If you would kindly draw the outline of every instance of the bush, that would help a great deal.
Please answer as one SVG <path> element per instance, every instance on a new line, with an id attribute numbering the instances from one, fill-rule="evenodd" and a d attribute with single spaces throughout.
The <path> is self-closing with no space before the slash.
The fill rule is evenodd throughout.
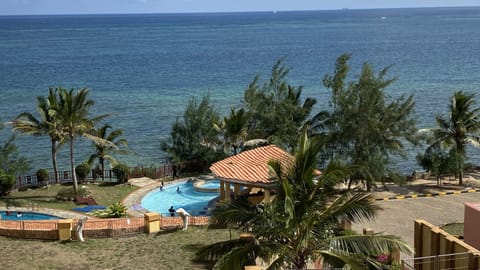
<path id="1" fill-rule="evenodd" d="M 80 182 L 86 182 L 90 169 L 90 168 L 89 164 L 84 162 L 85 163 L 79 164 L 81 165 L 76 166 L 75 171 L 76 174 L 79 179 Z"/>
<path id="2" fill-rule="evenodd" d="M 121 184 L 127 182 L 129 174 L 129 168 L 126 164 L 120 163 L 116 165 L 112 170 L 115 176 Z"/>
<path id="3" fill-rule="evenodd" d="M 44 169 L 38 169 L 36 173 L 37 181 L 40 183 L 45 183 L 45 181 L 48 185 L 49 175 L 48 170 Z"/>
<path id="4" fill-rule="evenodd" d="M 91 214 L 97 217 L 102 218 L 118 218 L 126 216 L 127 211 L 127 207 L 118 201 L 117 203 L 114 203 L 107 208 L 108 209 L 100 210 L 95 210 L 91 212 Z"/>
<path id="5" fill-rule="evenodd" d="M 84 188 L 81 188 L 83 187 L 78 188 L 76 195 L 72 186 L 68 188 L 64 188 L 59 190 L 57 194 L 56 198 L 60 200 L 72 200 L 76 197 L 74 196 L 80 196 L 85 197 L 89 195 L 88 191 Z"/>
<path id="6" fill-rule="evenodd" d="M 109 206 L 108 208 L 110 215 L 110 217 L 114 217 L 116 218 L 123 217 L 125 216 L 127 211 L 127 207 L 121 203 L 117 202 Z"/>
<path id="7" fill-rule="evenodd" d="M 16 182 L 15 176 L 13 175 L 7 174 L 0 170 L 0 189 L 1 195 L 8 195 L 14 186 Z"/>

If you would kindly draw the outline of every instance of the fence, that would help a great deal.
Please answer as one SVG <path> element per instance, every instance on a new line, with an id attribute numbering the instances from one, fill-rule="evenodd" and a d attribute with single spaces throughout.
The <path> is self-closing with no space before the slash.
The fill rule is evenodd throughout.
<path id="1" fill-rule="evenodd" d="M 480 263 L 480 251 L 451 235 L 438 227 L 433 225 L 426 221 L 422 220 L 415 220 L 414 235 L 415 240 L 414 244 L 415 252 L 415 258 L 410 260 L 405 260 L 405 265 L 409 267 L 404 269 L 429 270 L 458 269 L 478 270 Z"/>
<path id="2" fill-rule="evenodd" d="M 115 238 L 125 237 L 138 234 L 146 233 L 149 225 L 144 217 L 139 217 L 135 218 L 120 218 L 98 219 L 88 219 L 83 226 L 83 234 L 84 239 Z M 30 239 L 59 240 L 59 220 L 38 220 L 22 221 L 0 220 L 0 235 L 9 237 Z M 167 217 L 161 216 L 159 224 L 159 229 L 177 228 L 183 227 L 183 221 L 181 217 Z M 209 217 L 203 216 L 191 216 L 189 220 L 188 224 L 194 226 L 201 226 L 208 225 L 209 221 Z M 74 226 L 71 226 L 71 238 L 76 239 L 77 237 L 74 231 Z M 72 220 L 72 225 L 77 224 L 79 220 Z"/>
<path id="3" fill-rule="evenodd" d="M 402 260 L 402 269 L 407 270 L 425 269 L 434 270 L 447 270 L 452 269 L 459 270 L 466 269 L 464 270 L 474 269 L 478 269 L 468 265 L 473 265 L 473 262 L 475 259 L 473 254 L 468 252 L 461 253 L 445 254 L 433 256 L 419 257 L 408 259 Z"/>
<path id="4" fill-rule="evenodd" d="M 157 179 L 166 177 L 173 176 L 174 168 L 174 164 L 166 164 L 156 167 L 147 167 L 139 166 L 130 168 L 128 178 L 148 177 L 153 179 Z M 103 173 L 96 170 L 91 170 L 87 177 L 87 181 L 92 182 L 116 182 L 118 181 L 112 170 L 104 170 Z M 175 169 L 180 173 L 185 172 L 201 172 L 205 166 L 204 162 L 189 162 L 187 163 L 181 163 L 177 164 Z M 20 188 L 36 186 L 41 186 L 47 184 L 39 182 L 36 175 L 27 175 L 23 176 L 19 176 L 17 180 L 17 188 Z M 72 172 L 69 170 L 62 170 L 57 172 L 59 183 L 67 183 L 72 182 Z M 52 170 L 49 174 L 49 178 L 48 183 L 55 183 L 55 175 Z"/>

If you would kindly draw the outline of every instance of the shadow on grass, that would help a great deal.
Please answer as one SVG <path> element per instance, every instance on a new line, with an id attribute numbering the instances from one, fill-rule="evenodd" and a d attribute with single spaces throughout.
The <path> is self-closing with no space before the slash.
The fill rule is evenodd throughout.
<path id="1" fill-rule="evenodd" d="M 177 232 L 182 230 L 183 229 L 179 226 L 174 226 L 170 227 L 165 227 L 163 228 L 158 232 L 153 236 L 156 237 L 163 235 Z"/>

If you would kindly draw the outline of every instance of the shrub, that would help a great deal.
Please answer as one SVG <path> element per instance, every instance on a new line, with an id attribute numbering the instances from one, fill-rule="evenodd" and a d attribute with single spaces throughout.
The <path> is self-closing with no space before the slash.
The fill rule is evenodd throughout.
<path id="1" fill-rule="evenodd" d="M 115 176 L 121 184 L 127 182 L 129 173 L 129 168 L 126 164 L 120 163 L 116 165 L 112 170 Z"/>
<path id="2" fill-rule="evenodd" d="M 90 169 L 90 168 L 89 164 L 84 162 L 77 166 L 76 165 L 75 172 L 76 174 L 79 179 L 79 181 L 84 182 L 86 182 Z"/>
<path id="3" fill-rule="evenodd" d="M 126 216 L 127 211 L 127 207 L 123 204 L 119 202 L 115 203 L 114 203 L 107 208 L 108 209 L 100 210 L 95 210 L 91 212 L 91 214 L 97 217 L 102 218 L 118 218 Z"/>
<path id="4" fill-rule="evenodd" d="M 48 185 L 49 175 L 48 170 L 44 169 L 38 169 L 36 173 L 37 181 L 40 183 L 45 183 L 45 181 Z"/>
<path id="5" fill-rule="evenodd" d="M 0 189 L 1 195 L 8 195 L 14 186 L 16 182 L 15 176 L 13 175 L 8 174 L 0 170 Z"/>
<path id="6" fill-rule="evenodd" d="M 121 203 L 117 202 L 118 203 L 114 203 L 108 207 L 109 213 L 110 211 L 110 216 L 113 217 L 117 218 L 125 216 L 127 211 L 127 207 Z"/>

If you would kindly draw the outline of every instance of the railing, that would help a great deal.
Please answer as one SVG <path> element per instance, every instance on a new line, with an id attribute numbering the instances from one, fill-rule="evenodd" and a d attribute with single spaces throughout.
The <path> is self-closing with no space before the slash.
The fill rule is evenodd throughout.
<path id="1" fill-rule="evenodd" d="M 467 270 L 472 269 L 478 269 L 477 267 L 478 263 L 473 263 L 476 259 L 474 258 L 474 254 L 467 252 L 460 253 L 456 253 L 439 255 L 423 257 L 419 257 L 408 259 L 402 259 L 402 269 L 407 270 L 448 270 L 452 269 L 459 270 L 463 269 Z"/>
<path id="2" fill-rule="evenodd" d="M 157 179 L 167 177 L 173 177 L 174 171 L 176 171 L 177 175 L 186 171 L 190 172 L 194 171 L 199 172 L 206 166 L 201 162 L 189 162 L 187 163 L 180 163 L 176 165 L 171 164 L 167 164 L 156 167 L 147 167 L 139 166 L 130 168 L 128 179 L 129 178 L 148 177 L 153 179 Z M 97 170 L 91 170 L 88 175 L 86 180 L 89 182 L 117 182 L 118 180 L 115 176 L 112 170 L 104 170 L 103 174 Z M 36 175 L 26 175 L 17 177 L 17 188 L 45 185 L 48 183 L 44 183 L 39 182 Z M 59 183 L 67 183 L 72 182 L 72 174 L 70 170 L 62 170 L 57 172 Z M 48 184 L 49 183 L 55 183 L 55 176 L 53 170 L 49 174 Z"/>
<path id="3" fill-rule="evenodd" d="M 144 233 L 145 231 L 145 223 L 144 218 L 119 218 L 115 219 L 97 219 L 87 220 L 83 229 L 83 236 L 86 238 L 111 238 L 124 237 Z M 58 220 L 47 220 L 41 221 L 39 220 L 23 221 L 1 220 L 0 218 L 0 235 L 17 238 L 33 239 L 54 240 L 58 239 Z M 72 237 L 73 238 L 77 237 L 73 232 Z M 75 225 L 79 220 L 74 220 Z"/>

